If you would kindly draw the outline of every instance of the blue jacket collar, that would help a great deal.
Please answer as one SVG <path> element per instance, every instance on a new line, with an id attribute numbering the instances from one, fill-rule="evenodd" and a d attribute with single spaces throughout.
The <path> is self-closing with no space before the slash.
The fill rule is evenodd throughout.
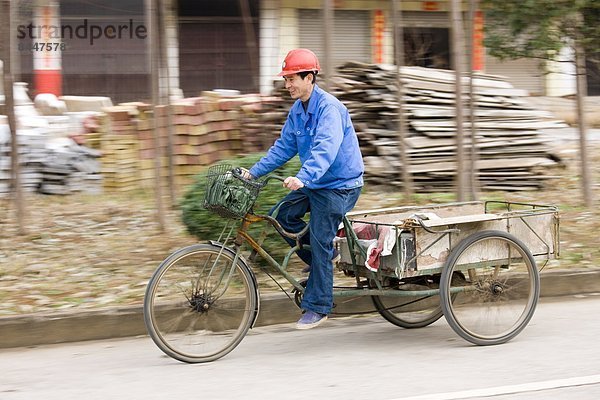
<path id="1" fill-rule="evenodd" d="M 316 114 L 317 104 L 318 103 L 317 98 L 318 96 L 319 98 L 322 91 L 317 84 L 315 84 L 312 92 L 310 97 L 308 101 L 308 105 L 306 114 Z M 302 100 L 298 99 L 295 104 L 296 110 L 295 109 L 296 114 L 303 114 L 304 109 L 302 105 Z"/>

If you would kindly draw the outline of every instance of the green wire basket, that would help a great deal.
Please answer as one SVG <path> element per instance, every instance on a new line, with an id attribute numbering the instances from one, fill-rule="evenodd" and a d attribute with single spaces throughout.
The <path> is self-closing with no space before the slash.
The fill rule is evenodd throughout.
<path id="1" fill-rule="evenodd" d="M 228 164 L 220 164 L 209 168 L 207 174 L 207 183 L 203 205 L 204 208 L 222 217 L 230 219 L 241 219 L 251 210 L 257 198 L 260 190 L 265 185 L 259 181 L 252 181 L 245 179 L 235 172 L 232 166 Z"/>

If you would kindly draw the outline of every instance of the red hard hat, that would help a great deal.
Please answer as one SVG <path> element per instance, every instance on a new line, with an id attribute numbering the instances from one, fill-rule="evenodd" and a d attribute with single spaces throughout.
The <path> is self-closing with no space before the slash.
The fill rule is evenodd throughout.
<path id="1" fill-rule="evenodd" d="M 311 50 L 300 48 L 289 51 L 282 65 L 282 71 L 277 75 L 279 76 L 292 75 L 300 72 L 313 71 L 320 71 L 320 65 L 317 57 Z"/>

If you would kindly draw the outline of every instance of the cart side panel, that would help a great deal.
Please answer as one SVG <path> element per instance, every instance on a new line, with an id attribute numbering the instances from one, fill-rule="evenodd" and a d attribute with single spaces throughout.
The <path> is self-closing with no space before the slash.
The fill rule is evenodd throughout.
<path id="1" fill-rule="evenodd" d="M 545 257 L 549 259 L 555 258 L 558 253 L 558 222 L 557 215 L 553 213 L 532 215 L 508 219 L 508 226 L 507 231 L 522 241 L 534 256 L 542 258 Z"/>
<path id="2" fill-rule="evenodd" d="M 454 248 L 465 238 L 480 231 L 489 230 L 496 230 L 510 233 L 521 241 L 537 259 L 546 259 L 553 258 L 558 254 L 557 216 L 551 212 L 546 214 L 529 215 L 522 217 L 512 217 L 498 220 L 464 223 L 457 226 L 461 232 L 447 235 L 439 241 L 440 235 L 428 232 L 421 228 L 415 228 L 417 260 L 417 269 L 421 274 L 426 270 L 433 270 L 442 268 L 450 252 Z M 488 249 L 483 252 L 487 260 L 497 260 L 506 258 L 505 251 L 501 249 Z M 470 262 L 482 261 L 474 259 Z"/>
<path id="3" fill-rule="evenodd" d="M 417 258 L 417 270 L 422 272 L 429 270 L 440 270 L 443 266 L 451 251 L 461 241 L 465 238 L 481 229 L 482 222 L 471 222 L 473 223 L 460 224 L 460 232 L 448 234 L 442 237 L 441 234 L 431 233 L 421 228 L 415 228 L 415 243 Z M 440 227 L 445 229 L 446 227 Z"/>

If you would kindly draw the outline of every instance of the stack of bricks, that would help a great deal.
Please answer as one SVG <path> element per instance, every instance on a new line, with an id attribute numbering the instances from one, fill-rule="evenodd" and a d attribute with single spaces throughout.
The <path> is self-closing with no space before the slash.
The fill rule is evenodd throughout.
<path id="1" fill-rule="evenodd" d="M 98 115 L 91 115 L 83 119 L 82 123 L 83 127 L 83 133 L 81 134 L 82 138 L 81 143 L 88 147 L 96 150 L 100 150 L 101 146 L 101 137 L 102 137 L 100 128 L 102 121 L 101 117 Z"/>
<path id="2" fill-rule="evenodd" d="M 103 186 L 107 192 L 127 192 L 135 190 L 139 187 L 139 145 L 137 135 L 137 126 L 133 117 L 137 112 L 135 108 L 130 106 L 115 106 L 104 109 L 105 114 L 102 118 L 100 148 L 102 154 L 101 161 L 102 166 L 101 171 L 103 178 Z"/>
<path id="3" fill-rule="evenodd" d="M 223 97 L 211 92 L 204 92 L 202 97 L 184 99 L 173 106 L 173 121 L 175 134 L 173 138 L 173 157 L 175 184 L 179 186 L 190 184 L 197 173 L 205 166 L 220 160 L 232 157 L 242 152 L 242 137 L 240 131 L 239 111 L 240 101 L 236 98 Z"/>
<path id="4" fill-rule="evenodd" d="M 242 127 L 243 149 L 245 153 L 253 153 L 266 150 L 273 142 L 271 135 L 266 135 L 262 118 L 263 109 L 260 98 L 247 98 L 241 106 L 240 121 Z"/>
<path id="5" fill-rule="evenodd" d="M 203 92 L 200 97 L 182 99 L 171 105 L 172 136 L 171 142 L 174 183 L 176 187 L 181 188 L 193 183 L 195 176 L 207 166 L 219 161 L 239 155 L 267 149 L 275 141 L 271 132 L 265 132 L 262 122 L 263 111 L 261 107 L 261 98 L 256 95 L 227 96 L 214 92 Z M 154 122 L 152 106 L 144 103 L 126 103 L 105 109 L 106 114 L 102 119 L 100 130 L 104 186 L 107 191 L 122 191 L 139 188 L 152 189 L 155 185 L 155 159 L 159 156 L 160 170 L 163 185 L 166 185 L 169 169 L 168 147 L 169 123 L 167 106 L 156 106 L 156 120 L 159 143 L 157 152 L 153 128 Z"/>
<path id="6" fill-rule="evenodd" d="M 161 176 L 166 177 L 168 174 L 166 167 L 168 165 L 167 154 L 167 150 L 166 107 L 162 106 L 157 107 L 157 123 L 159 139 L 158 144 L 158 152 L 156 149 L 153 127 L 154 122 L 153 117 L 152 106 L 148 104 L 138 103 L 137 108 L 138 112 L 137 117 L 137 131 L 136 135 L 138 143 L 139 173 L 139 187 L 146 189 L 150 189 L 154 187 L 155 183 L 155 161 L 157 156 L 161 158 L 159 160 L 161 167 Z"/>

